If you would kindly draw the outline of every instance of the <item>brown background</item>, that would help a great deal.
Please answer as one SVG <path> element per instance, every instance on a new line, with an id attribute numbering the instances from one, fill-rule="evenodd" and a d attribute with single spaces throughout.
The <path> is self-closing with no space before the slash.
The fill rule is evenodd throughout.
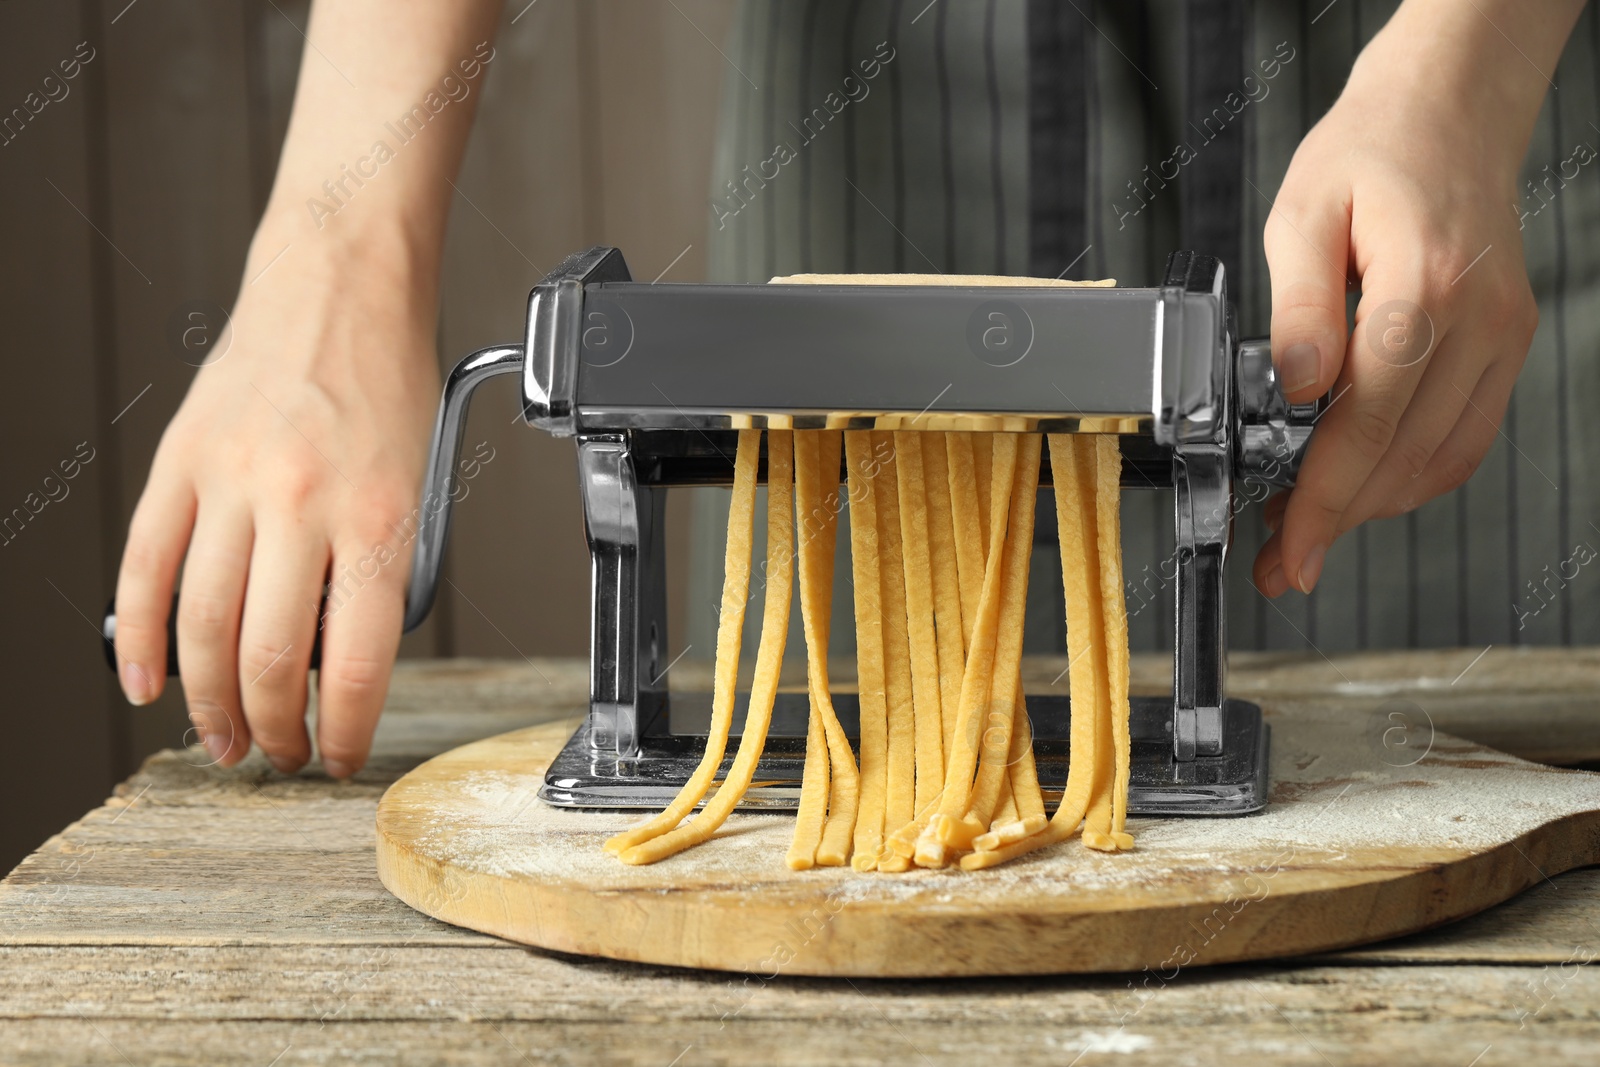
<path id="1" fill-rule="evenodd" d="M 254 223 L 269 191 L 302 50 L 309 0 L 0 0 L 0 115 L 8 114 L 84 40 L 97 52 L 61 101 L 48 104 L 0 153 L 0 312 L 8 372 L 0 386 L 0 514 L 9 513 L 85 440 L 96 458 L 0 552 L 0 665 L 0 872 L 102 798 L 150 752 L 182 741 L 188 724 L 176 692 L 141 710 L 120 701 L 94 629 L 114 581 L 124 534 L 160 434 L 195 372 L 172 353 L 166 320 L 180 304 L 200 298 L 231 305 Z M 482 344 L 519 340 L 526 291 L 565 253 L 600 242 L 623 247 L 636 277 L 651 278 L 671 264 L 672 281 L 703 278 L 711 142 L 724 64 L 717 51 L 733 14 L 734 0 L 510 0 L 450 220 L 440 344 L 442 367 Z M 461 592 L 445 587 L 432 620 L 403 644 L 405 656 L 582 654 L 587 644 L 587 569 L 570 447 L 512 424 L 514 388 L 504 379 L 480 395 L 466 440 L 490 440 L 497 452 L 459 511 L 445 571 Z"/>

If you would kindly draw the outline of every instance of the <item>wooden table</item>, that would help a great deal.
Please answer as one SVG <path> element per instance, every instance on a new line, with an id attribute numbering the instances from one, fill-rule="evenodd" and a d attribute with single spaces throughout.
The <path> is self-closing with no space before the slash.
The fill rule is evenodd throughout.
<path id="1" fill-rule="evenodd" d="M 1600 967 L 1584 965 L 1600 956 L 1600 868 L 1570 872 L 1474 919 L 1400 941 L 1273 965 L 1195 969 L 1159 978 L 1142 975 L 960 982 L 773 980 L 611 963 L 534 951 L 431 921 L 389 897 L 374 875 L 374 808 L 385 787 L 417 762 L 465 741 L 582 710 L 586 668 L 571 660 L 518 664 L 422 661 L 400 667 L 370 766 L 351 783 L 334 783 L 313 770 L 285 778 L 256 756 L 230 771 L 204 767 L 200 750 L 157 754 L 101 807 L 50 840 L 0 884 L 0 1056 L 8 1062 L 257 1064 L 442 1061 L 463 1064 L 935 1063 L 1066 1064 L 1511 1064 L 1593 1062 L 1600 1053 Z M 1478 649 L 1324 659 L 1261 655 L 1235 657 L 1231 690 L 1272 706 L 1335 700 L 1357 714 L 1424 711 L 1440 729 L 1554 763 L 1600 762 L 1600 651 L 1494 649 L 1474 663 Z M 1158 685 L 1164 666 L 1141 660 L 1135 681 Z M 1038 663 L 1029 670 L 1047 679 L 1064 664 Z"/>

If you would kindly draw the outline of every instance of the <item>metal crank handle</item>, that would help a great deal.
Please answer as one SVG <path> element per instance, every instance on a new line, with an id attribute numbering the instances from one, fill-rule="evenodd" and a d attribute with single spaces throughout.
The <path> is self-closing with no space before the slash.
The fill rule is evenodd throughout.
<path id="1" fill-rule="evenodd" d="M 1316 421 L 1329 404 L 1326 396 L 1305 404 L 1289 404 L 1282 394 L 1272 360 L 1270 339 L 1249 339 L 1239 342 L 1235 372 L 1237 391 L 1236 478 L 1246 482 L 1258 482 L 1281 488 L 1293 488 Z"/>
<path id="2" fill-rule="evenodd" d="M 522 345 L 502 345 L 481 349 L 459 362 L 445 381 L 420 502 L 416 515 L 417 529 L 403 628 L 410 633 L 425 619 L 435 600 L 441 563 L 449 532 L 454 481 L 471 395 L 489 378 L 521 371 L 524 362 Z M 106 660 L 114 672 L 117 668 L 114 646 L 117 624 L 115 599 L 107 603 L 101 629 Z M 167 675 L 179 675 L 176 626 L 177 596 L 167 617 Z M 320 667 L 322 634 L 320 625 L 311 651 L 310 668 Z M 319 606 L 319 619 L 325 618 L 326 603 Z"/>

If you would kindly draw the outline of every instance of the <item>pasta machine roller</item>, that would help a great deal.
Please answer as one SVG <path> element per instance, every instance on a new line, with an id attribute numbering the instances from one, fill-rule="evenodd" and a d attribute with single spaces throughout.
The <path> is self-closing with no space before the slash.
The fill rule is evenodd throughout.
<path id="1" fill-rule="evenodd" d="M 1241 814 L 1266 804 L 1269 732 L 1258 706 L 1225 696 L 1226 634 L 1224 572 L 1232 517 L 1244 483 L 1291 486 L 1319 405 L 1288 406 L 1277 387 L 1267 341 L 1238 341 L 1221 262 L 1189 251 L 1171 255 L 1163 285 L 1151 288 L 812 284 L 649 284 L 633 282 L 618 249 L 598 247 L 569 257 L 531 291 L 524 344 L 486 348 L 465 359 L 447 379 L 436 430 L 407 607 L 406 629 L 419 625 L 433 602 L 450 520 L 452 479 L 471 393 L 490 376 L 519 373 L 525 422 L 554 435 L 574 438 L 592 569 L 590 708 L 587 718 L 549 770 L 540 796 L 552 804 L 587 807 L 660 808 L 671 800 L 703 755 L 711 694 L 668 687 L 665 510 L 669 488 L 731 484 L 738 428 L 992 430 L 1121 434 L 1124 488 L 1167 486 L 1175 489 L 1174 696 L 1133 698 L 1130 810 L 1137 814 Z M 801 692 L 780 692 L 766 748 L 744 808 L 795 808 L 802 771 L 809 698 Z M 1047 800 L 1058 797 L 1066 776 L 1067 697 L 1029 693 L 1027 719 Z M 854 692 L 834 694 L 840 720 L 854 739 L 859 718 Z"/>

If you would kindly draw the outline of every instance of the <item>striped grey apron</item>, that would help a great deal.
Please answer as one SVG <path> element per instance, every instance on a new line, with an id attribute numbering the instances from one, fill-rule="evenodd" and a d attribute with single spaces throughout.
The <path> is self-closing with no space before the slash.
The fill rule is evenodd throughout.
<path id="1" fill-rule="evenodd" d="M 1271 291 L 1260 236 L 1273 198 L 1299 140 L 1336 99 L 1356 54 L 1395 10 L 1394 0 L 744 0 L 724 49 L 728 62 L 709 208 L 711 279 L 748 282 L 800 271 L 984 273 L 1117 279 L 1124 284 L 1157 284 L 1168 252 L 1185 247 L 1217 255 L 1226 262 L 1244 336 L 1268 333 Z M 1230 643 L 1237 649 L 1343 649 L 1600 642 L 1600 531 L 1600 419 L 1583 416 L 1583 403 L 1600 398 L 1600 257 L 1600 217 L 1600 166 L 1571 175 L 1576 150 L 1600 148 L 1600 21 L 1589 7 L 1557 70 L 1525 164 L 1524 244 L 1542 321 L 1498 439 L 1470 484 L 1405 516 L 1369 523 L 1333 546 L 1316 593 L 1266 600 L 1249 583 L 1250 561 L 1267 532 L 1254 505 L 1237 518 L 1228 597 Z M 1133 644 L 1141 650 L 1171 647 L 1171 589 L 1157 567 L 1174 547 L 1170 492 L 1124 494 L 1124 553 Z M 713 647 L 726 493 L 698 494 L 688 641 Z M 1065 647 L 1052 507 L 1042 507 L 1026 641 L 1031 652 Z M 1147 181 L 1181 141 L 1206 145 L 1172 183 Z M 847 566 L 840 565 L 834 631 L 841 652 L 852 634 Z M 1230 92 L 1245 103 L 1226 126 L 1208 117 Z M 751 649 L 760 613 L 751 605 Z"/>

